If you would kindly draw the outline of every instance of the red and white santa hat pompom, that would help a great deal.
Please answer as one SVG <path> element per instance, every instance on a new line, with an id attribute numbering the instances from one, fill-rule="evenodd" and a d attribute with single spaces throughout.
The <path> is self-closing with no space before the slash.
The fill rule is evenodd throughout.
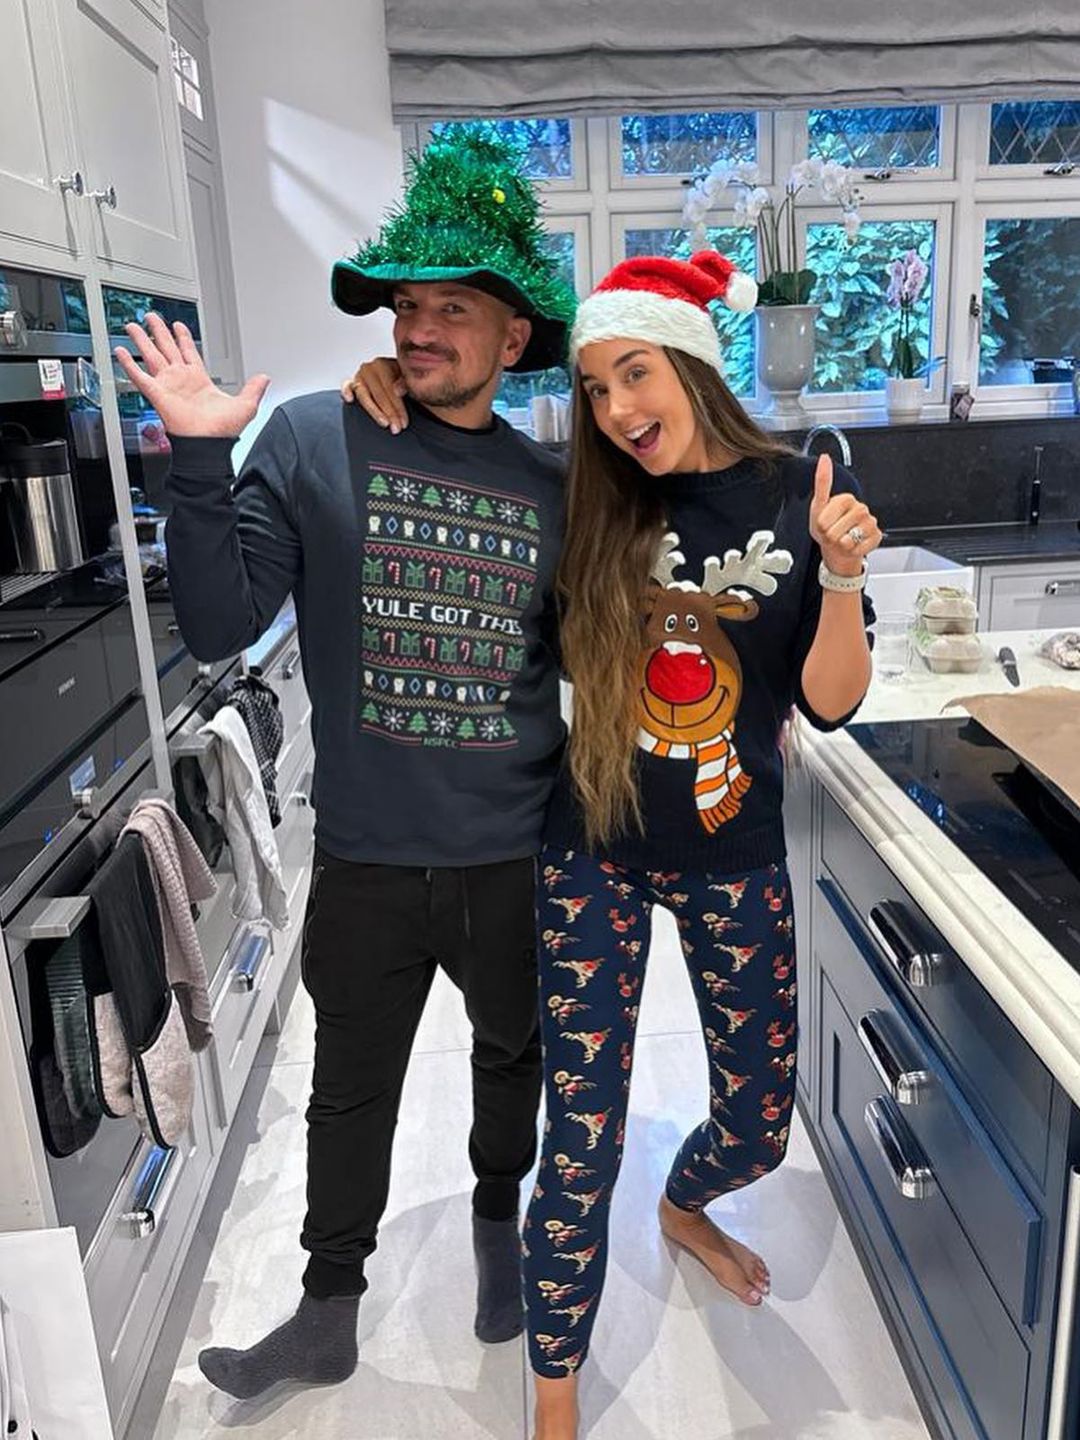
<path id="1" fill-rule="evenodd" d="M 709 309 L 710 302 L 721 300 L 734 311 L 751 311 L 757 303 L 758 284 L 715 250 L 697 251 L 688 262 L 659 256 L 634 257 L 616 265 L 579 307 L 570 338 L 570 353 L 573 364 L 584 346 L 609 339 L 632 338 L 692 354 L 721 371 L 723 367 L 719 339 Z"/>

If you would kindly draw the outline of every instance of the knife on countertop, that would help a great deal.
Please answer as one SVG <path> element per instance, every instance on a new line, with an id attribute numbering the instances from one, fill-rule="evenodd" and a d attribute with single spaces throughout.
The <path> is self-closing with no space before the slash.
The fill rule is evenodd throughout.
<path id="1" fill-rule="evenodd" d="M 1012 686 L 1018 687 L 1020 682 L 1015 654 L 1010 647 L 1004 646 L 998 650 L 997 659 L 1001 665 L 1006 678 Z"/>

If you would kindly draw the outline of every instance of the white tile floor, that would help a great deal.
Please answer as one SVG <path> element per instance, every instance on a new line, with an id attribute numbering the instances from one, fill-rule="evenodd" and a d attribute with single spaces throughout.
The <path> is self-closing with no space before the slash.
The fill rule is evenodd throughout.
<path id="1" fill-rule="evenodd" d="M 668 916 L 658 915 L 635 1067 L 625 1162 L 613 1210 L 612 1264 L 582 1388 L 585 1435 L 601 1440 L 927 1440 L 927 1433 L 807 1138 L 796 1123 L 789 1157 L 780 1171 L 713 1208 L 718 1220 L 770 1258 L 774 1294 L 760 1311 L 750 1312 L 718 1292 L 705 1272 L 686 1256 L 676 1259 L 655 1230 L 655 1205 L 672 1152 L 705 1108 L 705 1069 L 690 992 Z M 282 1394 L 244 1405 L 211 1390 L 196 1367 L 195 1354 L 207 1343 L 248 1345 L 295 1307 L 303 1261 L 296 1239 L 304 1200 L 304 1126 L 313 1039 L 311 1007 L 300 990 L 279 1040 L 259 1111 L 257 1144 L 252 1144 L 215 1244 L 154 1440 L 257 1436 L 262 1440 L 483 1440 L 521 1440 L 529 1435 L 527 1369 L 522 1342 L 486 1349 L 472 1339 L 473 1275 L 469 1244 L 468 1029 L 456 992 L 440 979 L 431 996 L 406 1085 L 389 1206 L 360 1313 L 361 1365 L 346 1385 Z"/>

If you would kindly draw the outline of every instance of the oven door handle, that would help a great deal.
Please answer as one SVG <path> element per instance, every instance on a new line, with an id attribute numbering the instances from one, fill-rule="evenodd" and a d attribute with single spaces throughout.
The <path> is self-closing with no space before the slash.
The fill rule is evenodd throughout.
<path id="1" fill-rule="evenodd" d="M 5 926 L 5 932 L 9 937 L 28 943 L 36 941 L 70 938 L 89 912 L 91 902 L 88 896 L 32 898 L 22 908 L 11 922 Z"/>
<path id="2" fill-rule="evenodd" d="M 146 1239 L 155 1232 L 167 1197 L 163 1192 L 164 1183 L 177 1153 L 175 1149 L 155 1147 L 145 1162 L 137 1179 L 130 1210 L 121 1214 L 119 1218 L 121 1223 L 128 1225 L 133 1239 Z"/>

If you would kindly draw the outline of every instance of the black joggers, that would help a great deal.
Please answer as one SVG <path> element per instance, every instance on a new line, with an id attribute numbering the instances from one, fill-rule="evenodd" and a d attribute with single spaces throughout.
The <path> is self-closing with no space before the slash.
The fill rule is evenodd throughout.
<path id="1" fill-rule="evenodd" d="M 498 1219 L 501 1204 L 515 1211 L 517 1184 L 534 1163 L 541 1071 L 535 946 L 534 863 L 531 858 L 460 869 L 389 866 L 342 861 L 317 849 L 304 929 L 301 973 L 316 1009 L 316 1041 L 312 1096 L 308 1111 L 308 1210 L 300 1241 L 311 1254 L 304 1276 L 305 1290 L 318 1297 L 362 1293 L 364 1261 L 373 1250 L 389 1187 L 392 1144 L 402 1088 L 413 1040 L 438 965 L 462 992 L 472 1028 L 473 1121 L 469 1149 L 477 1184 L 474 1201 L 477 1212 Z"/>

